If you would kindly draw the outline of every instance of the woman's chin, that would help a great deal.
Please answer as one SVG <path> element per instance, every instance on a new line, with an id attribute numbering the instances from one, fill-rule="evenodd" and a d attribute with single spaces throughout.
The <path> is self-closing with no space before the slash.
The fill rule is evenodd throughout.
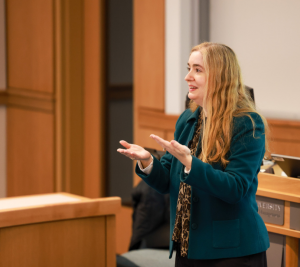
<path id="1" fill-rule="evenodd" d="M 188 93 L 188 97 L 190 100 L 194 100 L 196 98 L 194 94 L 190 92 Z"/>
<path id="2" fill-rule="evenodd" d="M 199 101 L 198 97 L 189 92 L 188 94 L 188 98 L 194 102 L 198 105 L 202 107 L 203 105 L 202 101 Z"/>

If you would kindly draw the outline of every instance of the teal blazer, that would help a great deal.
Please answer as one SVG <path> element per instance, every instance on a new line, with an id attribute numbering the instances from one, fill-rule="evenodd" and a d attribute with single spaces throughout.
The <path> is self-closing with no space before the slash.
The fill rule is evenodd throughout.
<path id="1" fill-rule="evenodd" d="M 250 118 L 245 116 L 233 119 L 233 130 L 230 151 L 228 155 L 229 164 L 224 169 L 219 162 L 210 164 L 204 163 L 193 155 L 191 171 L 188 175 L 184 173 L 184 166 L 168 152 L 158 161 L 154 156 L 153 169 L 149 175 L 144 174 L 136 165 L 136 173 L 150 186 L 163 194 L 170 193 L 170 258 L 172 257 L 173 247 L 172 235 L 174 227 L 179 187 L 181 181 L 192 186 L 190 227 L 188 255 L 188 259 L 211 259 L 240 257 L 266 251 L 269 246 L 268 232 L 262 219 L 258 213 L 258 208 L 255 197 L 258 184 L 257 176 L 265 151 L 264 125 L 259 115 L 251 112 L 251 116 L 255 122 L 255 137 L 253 137 L 253 126 Z M 193 114 L 190 109 L 185 110 L 180 116 L 177 122 L 174 137 L 180 144 L 187 145 L 192 138 L 199 115 L 199 107 Z"/>

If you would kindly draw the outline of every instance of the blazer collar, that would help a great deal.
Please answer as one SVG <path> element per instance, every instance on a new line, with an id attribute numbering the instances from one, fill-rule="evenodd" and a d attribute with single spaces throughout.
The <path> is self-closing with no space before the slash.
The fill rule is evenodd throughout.
<path id="1" fill-rule="evenodd" d="M 200 106 L 187 118 L 186 122 L 187 122 L 191 120 L 197 120 L 197 119 L 199 116 L 200 110 Z"/>

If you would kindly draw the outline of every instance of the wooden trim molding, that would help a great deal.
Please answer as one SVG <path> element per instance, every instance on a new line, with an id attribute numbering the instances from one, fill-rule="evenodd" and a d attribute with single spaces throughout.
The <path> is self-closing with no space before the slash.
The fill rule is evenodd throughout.
<path id="1" fill-rule="evenodd" d="M 139 107 L 138 112 L 138 126 L 140 127 L 158 129 L 166 131 L 175 131 L 175 125 L 177 120 L 179 116 L 177 115 L 168 115 L 161 111 L 159 111 L 155 109 L 151 109 L 147 108 Z"/>
<path id="2" fill-rule="evenodd" d="M 13 88 L 10 87 L 5 90 L 12 96 L 19 96 L 31 98 L 40 99 L 53 99 L 53 94 L 48 92 L 44 92 L 32 90 L 27 89 Z"/>
<path id="3" fill-rule="evenodd" d="M 272 119 L 268 119 L 269 126 L 270 125 L 274 127 L 283 127 L 296 128 L 300 129 L 300 121 L 286 120 Z"/>
<path id="4" fill-rule="evenodd" d="M 4 91 L 0 91 L 0 105 L 5 105 L 11 107 L 16 107 L 33 110 L 44 112 L 52 113 L 54 110 L 55 100 L 52 94 L 35 92 L 36 91 L 30 91 L 20 90 L 12 88 L 8 88 L 8 89 Z"/>
<path id="5" fill-rule="evenodd" d="M 118 197 L 106 197 L 108 198 L 94 199 L 88 199 L 80 201 L 73 202 L 53 205 L 46 205 L 36 206 L 28 208 L 14 209 L 5 210 L 1 211 L 2 218 L 0 221 L 0 227 L 6 227 L 36 223 L 59 220 L 64 220 L 68 219 L 81 218 L 93 216 L 108 215 L 112 215 L 121 212 L 121 199 Z"/>
<path id="6" fill-rule="evenodd" d="M 292 237 L 299 238 L 300 238 L 300 232 L 297 230 L 290 229 L 285 227 L 273 224 L 267 223 L 265 223 L 266 227 L 269 233 L 270 232 L 275 233 Z"/>

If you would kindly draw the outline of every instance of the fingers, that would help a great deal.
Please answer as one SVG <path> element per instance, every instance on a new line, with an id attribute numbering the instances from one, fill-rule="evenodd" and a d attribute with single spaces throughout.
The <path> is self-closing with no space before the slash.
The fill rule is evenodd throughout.
<path id="1" fill-rule="evenodd" d="M 141 160 L 147 158 L 148 158 L 152 155 L 150 153 L 144 150 L 145 149 L 141 150 L 135 151 L 131 149 L 135 147 L 135 145 L 131 145 L 131 148 L 127 149 L 125 149 L 121 148 L 117 149 L 117 152 L 128 157 L 133 160 Z M 148 153 L 148 155 L 146 154 Z"/>
<path id="2" fill-rule="evenodd" d="M 171 144 L 175 149 L 179 150 L 182 150 L 184 146 L 185 147 L 186 146 L 179 144 L 177 141 L 173 140 L 169 142 L 171 143 Z"/>
<path id="3" fill-rule="evenodd" d="M 173 140 L 169 142 L 175 147 L 178 147 L 180 145 L 177 141 Z"/>
<path id="4" fill-rule="evenodd" d="M 128 157 L 133 160 L 133 158 L 134 160 L 136 156 L 137 158 L 137 155 L 136 154 L 125 149 L 117 149 L 117 153 L 118 152 Z"/>
<path id="5" fill-rule="evenodd" d="M 153 134 L 151 134 L 150 137 L 156 141 L 163 149 L 167 149 L 167 151 L 169 147 L 170 149 L 170 142 L 167 141 L 161 138 L 160 137 Z"/>
<path id="6" fill-rule="evenodd" d="M 129 149 L 131 146 L 132 145 L 127 142 L 123 140 L 121 140 L 118 142 L 126 148 Z"/>
<path id="7" fill-rule="evenodd" d="M 182 145 L 176 141 L 174 140 L 173 140 L 170 142 L 173 147 L 174 147 L 177 152 L 181 153 L 190 154 L 191 151 L 190 150 L 187 146 L 183 145 Z"/>

